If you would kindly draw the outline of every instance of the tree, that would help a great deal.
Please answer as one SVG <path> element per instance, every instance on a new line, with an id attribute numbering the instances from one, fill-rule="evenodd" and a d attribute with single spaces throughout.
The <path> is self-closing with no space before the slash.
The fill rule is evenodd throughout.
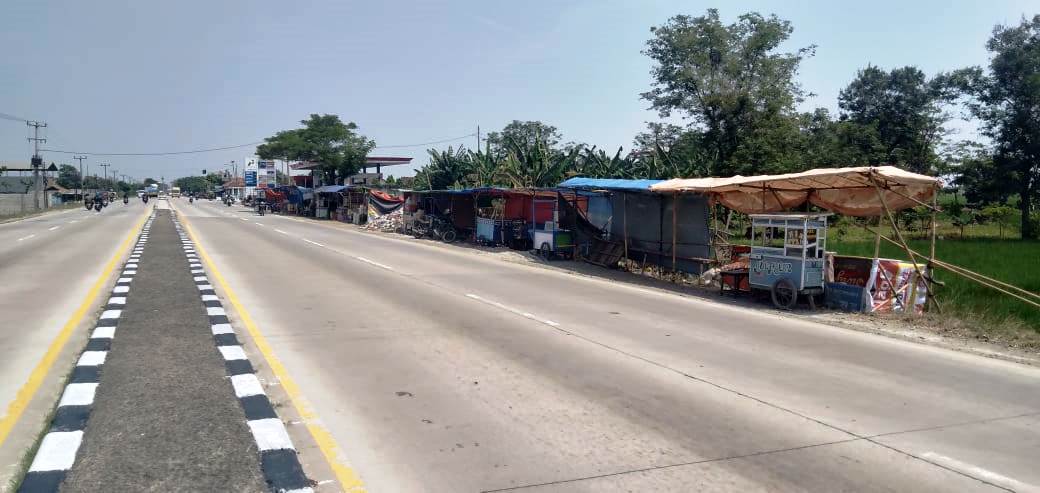
<path id="1" fill-rule="evenodd" d="M 59 166 L 57 183 L 67 189 L 78 189 L 82 188 L 82 182 L 80 174 L 76 167 L 67 164 L 63 164 Z"/>
<path id="2" fill-rule="evenodd" d="M 149 186 L 154 184 L 158 184 L 158 181 L 154 179 L 149 177 L 144 179 L 143 183 L 145 186 Z"/>
<path id="3" fill-rule="evenodd" d="M 653 37 L 644 51 L 655 63 L 651 73 L 654 80 L 652 90 L 642 94 L 664 118 L 676 112 L 691 121 L 692 128 L 701 132 L 701 139 L 710 163 L 709 174 L 755 173 L 774 157 L 759 144 L 777 137 L 769 127 L 792 115 L 795 103 L 801 100 L 803 92 L 794 79 L 802 59 L 813 54 L 815 48 L 811 46 L 792 52 L 779 52 L 779 46 L 788 40 L 793 30 L 790 23 L 775 16 L 764 17 L 756 13 L 743 14 L 735 24 L 723 25 L 715 8 L 702 17 L 674 16 L 665 25 L 652 28 Z M 734 156 L 739 152 L 752 162 L 739 162 Z"/>
<path id="4" fill-rule="evenodd" d="M 841 119 L 855 124 L 857 130 L 867 135 L 876 136 L 876 143 L 871 139 L 860 143 L 860 153 L 865 160 L 862 164 L 892 164 L 917 173 L 932 173 L 939 159 L 936 150 L 943 137 L 946 118 L 940 107 L 946 93 L 941 91 L 941 79 L 929 80 L 920 69 L 910 66 L 894 69 L 887 73 L 876 66 L 869 65 L 857 73 L 856 78 L 839 94 L 839 106 L 842 111 Z"/>
<path id="5" fill-rule="evenodd" d="M 981 214 L 988 219 L 998 224 L 1000 238 L 1004 238 L 1004 229 L 1009 226 L 1011 219 L 1014 215 L 1014 209 L 1006 205 L 999 204 L 997 205 L 992 205 L 985 208 L 981 211 Z"/>
<path id="6" fill-rule="evenodd" d="M 1021 233 L 1023 239 L 1035 239 L 1038 233 L 1031 218 L 1032 210 L 1040 195 L 1040 14 L 1030 19 L 1023 18 L 1018 26 L 997 25 L 985 47 L 991 54 L 988 73 L 978 66 L 960 70 L 946 76 L 946 81 L 968 97 L 968 109 L 982 121 L 984 133 L 994 141 L 995 151 L 993 162 L 996 172 L 1006 182 L 1014 185 L 1019 196 L 1019 207 L 1021 215 Z"/>
<path id="7" fill-rule="evenodd" d="M 199 193 L 209 191 L 213 184 L 205 176 L 189 176 L 187 177 L 182 177 L 174 180 L 173 185 L 179 187 L 182 193 Z"/>
<path id="8" fill-rule="evenodd" d="M 304 128 L 279 132 L 268 138 L 257 149 L 258 156 L 265 159 L 305 160 L 319 163 L 319 169 L 324 174 L 326 181 L 335 182 L 357 173 L 364 165 L 368 154 L 375 146 L 375 142 L 356 132 L 359 127 L 353 122 L 343 122 L 338 115 L 323 114 L 311 114 L 309 118 L 300 122 Z"/>
<path id="9" fill-rule="evenodd" d="M 423 168 L 422 172 L 426 175 L 430 189 L 435 190 L 447 189 L 453 187 L 464 187 L 471 169 L 467 154 L 463 146 L 455 149 L 449 146 L 446 151 L 439 151 L 432 149 L 428 150 L 430 161 L 428 165 Z"/>
<path id="10" fill-rule="evenodd" d="M 514 120 L 498 132 L 490 132 L 487 136 L 486 140 L 497 157 L 501 158 L 509 153 L 510 141 L 522 146 L 530 147 L 540 143 L 552 148 L 557 148 L 562 137 L 557 128 L 539 121 L 524 121 Z"/>

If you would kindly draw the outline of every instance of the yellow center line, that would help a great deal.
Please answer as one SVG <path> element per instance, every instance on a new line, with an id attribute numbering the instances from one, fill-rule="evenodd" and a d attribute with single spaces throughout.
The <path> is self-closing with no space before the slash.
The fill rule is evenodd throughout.
<path id="1" fill-rule="evenodd" d="M 196 235 L 187 216 L 178 214 L 179 219 L 195 245 L 196 250 L 205 263 L 211 275 L 215 279 L 241 320 L 259 350 L 289 398 L 340 484 L 344 491 L 352 493 L 362 493 L 366 491 L 358 474 L 341 459 L 340 449 L 329 431 L 318 422 L 318 417 L 303 396 L 299 387 L 289 375 L 287 370 L 274 353 L 272 348 L 212 260 Z"/>
<path id="2" fill-rule="evenodd" d="M 87 314 L 91 312 L 91 307 L 106 284 L 120 259 L 124 256 L 130 247 L 136 234 L 140 231 L 151 210 L 148 210 L 125 238 L 117 251 L 105 266 L 101 274 L 90 288 L 85 298 L 49 346 L 43 357 L 32 370 L 28 379 L 19 389 L 15 397 L 8 406 L 6 413 L 0 420 L 0 445 L 3 444 L 44 381 L 73 332 Z"/>

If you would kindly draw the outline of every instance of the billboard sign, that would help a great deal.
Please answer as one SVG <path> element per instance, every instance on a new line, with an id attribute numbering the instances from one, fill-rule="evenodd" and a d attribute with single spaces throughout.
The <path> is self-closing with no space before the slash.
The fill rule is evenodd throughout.
<path id="1" fill-rule="evenodd" d="M 253 170 L 246 170 L 244 175 L 245 187 L 253 187 L 257 186 L 257 171 Z"/>

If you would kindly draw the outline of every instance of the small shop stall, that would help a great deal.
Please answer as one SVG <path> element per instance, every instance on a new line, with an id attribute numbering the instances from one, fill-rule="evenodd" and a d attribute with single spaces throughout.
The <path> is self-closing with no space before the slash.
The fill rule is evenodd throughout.
<path id="1" fill-rule="evenodd" d="M 328 219 L 333 218 L 337 210 L 343 205 L 343 197 L 341 193 L 346 187 L 342 185 L 327 185 L 314 189 L 315 205 L 314 204 L 315 217 L 321 219 Z"/>
<path id="2" fill-rule="evenodd" d="M 573 231 L 562 226 L 560 220 L 560 197 L 533 197 L 531 201 L 531 233 L 532 243 L 541 256 L 547 260 L 555 257 L 574 258 L 576 246 Z"/>
<path id="3" fill-rule="evenodd" d="M 701 194 L 710 197 L 712 205 L 719 204 L 735 211 L 751 215 L 754 226 L 763 226 L 769 233 L 755 239 L 760 242 L 776 242 L 782 236 L 782 243 L 755 245 L 750 256 L 750 283 L 752 287 L 770 290 L 776 304 L 785 308 L 793 306 L 799 293 L 816 295 L 821 291 L 827 299 L 844 299 L 844 306 L 863 306 L 853 298 L 859 286 L 840 286 L 828 280 L 826 265 L 826 221 L 817 214 L 766 214 L 813 206 L 850 216 L 878 218 L 876 230 L 863 226 L 875 234 L 875 263 L 877 263 L 880 243 L 882 238 L 902 248 L 910 258 L 908 265 L 916 279 L 923 279 L 923 290 L 927 299 L 932 299 L 932 281 L 928 266 L 942 264 L 934 258 L 935 225 L 934 212 L 938 210 L 934 203 L 939 182 L 936 178 L 909 172 L 890 166 L 873 167 L 823 168 L 797 173 L 743 177 L 680 179 L 668 180 L 650 187 L 653 192 L 664 195 Z M 930 253 L 924 256 L 910 249 L 892 212 L 914 207 L 925 207 L 933 212 Z M 713 206 L 712 222 L 716 231 L 711 237 L 717 242 L 725 242 L 726 234 L 720 233 Z M 884 219 L 888 219 L 897 239 L 880 234 Z M 846 291 L 846 296 L 825 296 L 832 288 Z"/>

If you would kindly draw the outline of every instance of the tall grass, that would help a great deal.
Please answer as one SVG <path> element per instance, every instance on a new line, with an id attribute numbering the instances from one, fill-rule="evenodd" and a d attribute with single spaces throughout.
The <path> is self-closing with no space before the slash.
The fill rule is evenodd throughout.
<path id="1" fill-rule="evenodd" d="M 936 243 L 936 257 L 940 260 L 957 265 L 1033 292 L 1040 292 L 1040 241 L 985 239 L 951 239 L 947 238 Z M 937 296 L 945 313 L 986 324 L 1025 326 L 1040 334 L 1040 309 L 943 269 L 936 269 L 935 277 L 947 285 L 937 288 Z M 874 246 L 873 241 L 830 238 L 827 249 L 835 251 L 842 255 L 873 256 Z M 907 259 L 907 255 L 900 248 L 883 241 L 880 255 L 884 258 Z M 909 240 L 910 248 L 921 253 L 928 253 L 928 242 L 924 240 Z"/>

